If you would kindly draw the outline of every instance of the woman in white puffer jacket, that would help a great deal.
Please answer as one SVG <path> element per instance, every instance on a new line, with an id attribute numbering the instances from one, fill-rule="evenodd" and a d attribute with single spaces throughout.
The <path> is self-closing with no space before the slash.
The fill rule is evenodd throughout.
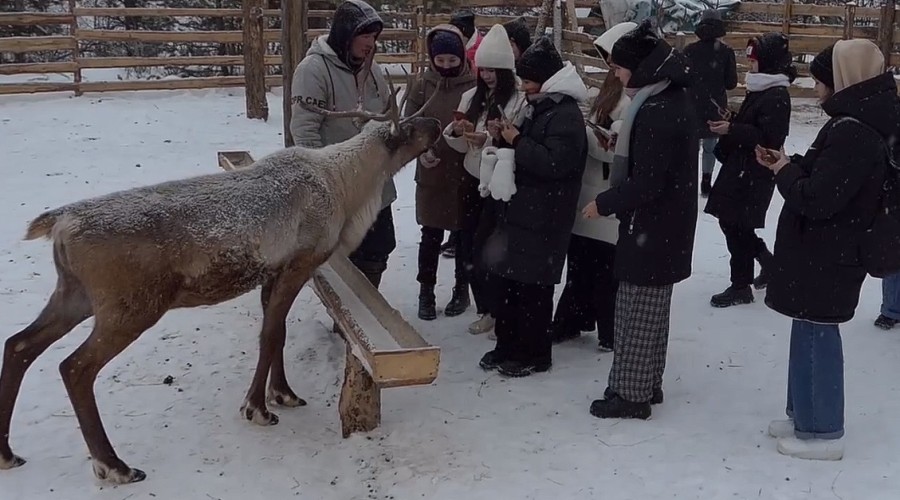
<path id="1" fill-rule="evenodd" d="M 518 89 L 519 83 L 515 74 L 515 58 L 506 31 L 502 25 L 495 25 L 484 38 L 476 51 L 475 62 L 478 69 L 477 86 L 462 95 L 457 110 L 466 116 L 449 124 L 443 134 L 446 143 L 455 150 L 465 154 L 464 166 L 472 181 L 467 202 L 466 212 L 471 215 L 460 230 L 457 252 L 463 252 L 471 270 L 470 281 L 479 318 L 469 326 L 469 333 L 478 334 L 490 331 L 495 324 L 491 310 L 491 295 L 486 273 L 478 271 L 478 262 L 473 262 L 476 232 L 483 212 L 491 209 L 484 206 L 495 203 L 488 190 L 489 178 L 482 178 L 482 155 L 486 150 L 489 156 L 497 157 L 496 147 L 510 146 L 496 143 L 488 132 L 489 123 L 500 120 L 504 115 L 518 127 L 524 121 L 525 95 Z M 499 107 L 504 111 L 502 116 Z"/>
<path id="2" fill-rule="evenodd" d="M 579 212 L 574 225 L 567 256 L 566 284 L 557 306 L 551 333 L 555 343 L 576 338 L 583 332 L 597 330 L 601 351 L 613 350 L 615 306 L 618 284 L 613 271 L 618 233 L 618 221 L 615 217 L 583 218 Z M 609 189 L 609 174 L 614 152 L 609 144 L 603 144 L 592 128 L 587 127 L 589 153 L 583 177 L 578 206 L 582 208 L 594 200 L 599 193 Z M 616 134 L 622 115 L 630 102 L 620 81 L 609 73 L 586 119 Z M 595 45 L 605 61 L 620 36 L 636 27 L 635 23 L 625 22 L 612 27 L 595 40 Z"/>

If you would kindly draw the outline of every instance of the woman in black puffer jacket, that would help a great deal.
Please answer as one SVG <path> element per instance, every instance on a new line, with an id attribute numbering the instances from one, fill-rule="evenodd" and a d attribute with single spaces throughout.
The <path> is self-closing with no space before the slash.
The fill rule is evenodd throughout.
<path id="1" fill-rule="evenodd" d="M 874 220 L 888 167 L 885 144 L 900 135 L 900 104 L 893 75 L 884 72 L 884 59 L 877 46 L 867 40 L 848 40 L 839 42 L 816 57 L 809 69 L 817 81 L 816 90 L 824 110 L 831 118 L 821 130 L 805 156 L 790 160 L 781 153 L 777 161 L 767 165 L 776 175 L 777 186 L 785 201 L 778 224 L 774 258 L 774 268 L 765 303 L 772 309 L 793 319 L 788 372 L 787 413 L 790 419 L 770 423 L 769 433 L 778 439 L 778 452 L 799 458 L 836 460 L 842 458 L 843 448 L 840 439 L 844 433 L 843 355 L 839 324 L 853 318 L 866 272 L 860 258 L 860 241 Z M 760 163 L 770 163 L 757 154 Z"/>
<path id="2" fill-rule="evenodd" d="M 780 150 L 788 136 L 791 112 L 791 100 L 787 89 L 797 74 L 791 60 L 787 36 L 774 32 L 750 39 L 747 48 L 747 55 L 752 64 L 746 78 L 748 92 L 738 114 L 730 121 L 709 121 L 709 130 L 722 136 L 714 152 L 723 165 L 712 189 L 704 212 L 717 217 L 731 255 L 731 285 L 723 292 L 711 297 L 711 306 L 724 307 L 754 302 L 751 284 L 760 289 L 766 286 L 771 254 L 762 239 L 754 231 L 765 226 L 766 215 L 774 192 L 775 182 L 773 173 L 757 162 L 754 151 L 756 146 Z M 754 280 L 754 260 L 760 261 L 761 274 Z"/>

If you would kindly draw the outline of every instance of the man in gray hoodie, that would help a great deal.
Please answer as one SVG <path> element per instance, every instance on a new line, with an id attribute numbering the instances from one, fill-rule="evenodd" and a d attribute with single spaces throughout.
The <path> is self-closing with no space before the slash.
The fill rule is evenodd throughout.
<path id="1" fill-rule="evenodd" d="M 334 111 L 344 111 L 356 109 L 362 98 L 365 111 L 381 113 L 385 110 L 391 90 L 378 64 L 373 61 L 377 39 L 385 25 L 374 9 L 362 0 L 346 0 L 336 9 L 329 35 L 321 36 L 313 42 L 305 57 L 295 69 L 291 89 L 293 103 L 290 130 L 296 145 L 317 148 L 345 141 L 358 134 L 360 130 L 351 118 L 324 117 L 300 107 L 301 102 Z M 389 255 L 396 245 L 391 203 L 397 198 L 393 180 L 389 179 L 383 188 L 381 210 L 376 221 L 358 248 L 350 255 L 350 259 L 377 288 L 380 283 L 382 274 L 386 268 Z"/>

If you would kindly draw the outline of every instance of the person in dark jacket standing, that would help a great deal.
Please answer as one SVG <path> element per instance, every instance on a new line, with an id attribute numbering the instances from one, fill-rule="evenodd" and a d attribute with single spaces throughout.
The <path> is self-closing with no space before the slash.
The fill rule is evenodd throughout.
<path id="1" fill-rule="evenodd" d="M 728 289 L 711 297 L 711 306 L 722 307 L 752 303 L 754 299 L 751 284 L 758 289 L 765 288 L 769 278 L 771 254 L 764 241 L 754 231 L 763 227 L 775 187 L 773 172 L 756 162 L 755 146 L 778 150 L 782 147 L 789 133 L 791 112 L 791 101 L 788 88 L 797 75 L 796 70 L 792 64 L 788 37 L 781 33 L 772 32 L 748 41 L 747 52 L 751 67 L 747 75 L 747 94 L 737 115 L 730 121 L 722 119 L 708 122 L 709 130 L 722 136 L 715 152 L 723 165 L 712 189 L 705 212 L 718 218 L 730 255 L 731 283 Z M 760 263 L 761 273 L 754 279 L 754 259 Z"/>
<path id="2" fill-rule="evenodd" d="M 690 88 L 695 104 L 700 132 L 702 151 L 700 192 L 702 197 L 706 197 L 710 194 L 713 171 L 716 161 L 714 150 L 719 136 L 708 129 L 707 122 L 723 120 L 722 112 L 728 109 L 727 91 L 737 87 L 737 70 L 734 49 L 719 39 L 726 35 L 725 25 L 719 12 L 714 9 L 703 11 L 702 17 L 696 28 L 695 33 L 699 40 L 686 46 L 683 52 L 688 58 L 692 80 Z"/>
<path id="3" fill-rule="evenodd" d="M 771 422 L 768 433 L 778 439 L 777 450 L 783 454 L 803 459 L 837 460 L 843 457 L 844 410 L 843 356 L 839 324 L 850 320 L 854 315 L 866 271 L 860 259 L 860 241 L 872 222 L 878 209 L 881 190 L 889 168 L 885 145 L 900 135 L 900 103 L 893 75 L 884 71 L 884 59 L 878 47 L 869 40 L 841 40 L 819 54 L 810 65 L 822 107 L 830 118 L 820 131 L 805 156 L 789 159 L 783 152 L 773 151 L 776 161 L 764 158 L 762 150 L 757 153 L 759 161 L 775 172 L 778 189 L 785 200 L 778 224 L 774 255 L 775 269 L 767 291 L 766 304 L 774 310 L 793 319 L 790 346 L 786 413 L 790 419 Z"/>
<path id="4" fill-rule="evenodd" d="M 554 285 L 559 284 L 574 221 L 588 148 L 584 118 L 578 104 L 588 98 L 586 87 L 572 64 L 565 63 L 551 41 L 543 36 L 524 52 L 515 67 L 530 107 L 520 130 L 507 120 L 501 129 L 502 139 L 514 148 L 514 179 L 512 165 L 504 172 L 498 159 L 489 184 L 492 197 L 498 202 L 493 229 L 482 247 L 482 262 L 493 276 L 496 347 L 481 358 L 480 366 L 486 370 L 497 369 L 505 376 L 520 377 L 549 370 L 552 363 L 552 346 L 549 329 L 552 321 Z M 514 186 L 502 186 L 511 179 Z"/>
<path id="5" fill-rule="evenodd" d="M 615 347 L 613 364 L 604 398 L 593 402 L 589 411 L 598 418 L 650 418 L 650 404 L 662 401 L 662 380 L 666 359 L 673 285 L 690 276 L 697 217 L 697 176 L 699 140 L 692 100 L 685 89 L 690 82 L 684 57 L 653 32 L 648 20 L 616 41 L 611 54 L 612 68 L 632 99 L 617 137 L 610 177 L 610 189 L 601 193 L 582 211 L 587 218 L 615 214 L 620 221 L 614 270 L 619 281 L 615 314 Z"/>
<path id="6" fill-rule="evenodd" d="M 432 150 L 420 156 L 416 171 L 416 220 L 422 226 L 418 257 L 418 271 L 417 280 L 420 284 L 418 317 L 426 322 L 437 318 L 435 289 L 444 231 L 457 231 L 470 216 L 466 212 L 473 209 L 467 201 L 468 183 L 474 183 L 463 167 L 464 155 L 453 149 L 444 141 L 439 141 Z M 439 96 L 422 116 L 436 118 L 442 123 L 450 123 L 453 119 L 453 112 L 462 95 L 475 85 L 476 77 L 468 65 L 463 36 L 455 26 L 447 24 L 434 27 L 426 36 L 430 65 L 424 76 L 411 87 L 405 114 L 415 114 L 435 93 Z M 468 309 L 470 302 L 466 252 L 455 252 L 455 282 L 452 298 L 443 311 L 446 316 L 459 316 Z"/>

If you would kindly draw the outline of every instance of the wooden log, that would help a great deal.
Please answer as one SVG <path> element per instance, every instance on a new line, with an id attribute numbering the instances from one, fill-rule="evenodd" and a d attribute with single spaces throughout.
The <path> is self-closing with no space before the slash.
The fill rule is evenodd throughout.
<path id="1" fill-rule="evenodd" d="M 842 35 L 844 40 L 848 40 L 853 38 L 854 32 L 856 3 L 849 2 L 845 6 L 843 33 Z"/>
<path id="2" fill-rule="evenodd" d="M 379 37 L 379 40 L 413 40 L 417 38 L 417 35 L 414 31 L 405 29 L 399 29 L 387 28 L 389 29 L 384 29 Z M 328 34 L 329 30 L 327 29 L 308 29 L 306 33 L 307 40 L 312 41 L 320 36 Z"/>
<path id="3" fill-rule="evenodd" d="M 75 37 L 75 41 L 72 53 L 72 59 L 76 66 L 73 77 L 73 80 L 75 84 L 75 97 L 83 95 L 80 85 L 83 79 L 81 68 L 79 63 L 81 58 L 80 47 L 77 41 L 79 29 L 77 16 L 74 15 L 74 11 L 76 7 L 76 0 L 68 0 L 67 5 L 72 18 L 70 26 L 70 35 Z"/>
<path id="4" fill-rule="evenodd" d="M 811 4 L 803 4 L 794 2 L 791 7 L 791 15 L 796 16 L 843 17 L 845 10 L 844 6 L 834 6 Z M 736 12 L 751 14 L 758 14 L 783 16 L 785 7 L 785 2 L 743 2 L 736 8 Z M 880 14 L 880 9 L 876 8 L 857 8 L 857 17 L 878 18 Z"/>
<path id="5" fill-rule="evenodd" d="M 182 66 L 244 66 L 244 56 L 195 56 L 173 57 L 103 57 L 81 58 L 78 65 L 83 69 L 114 68 L 122 68 Z M 269 66 L 282 64 L 280 55 L 266 55 L 263 62 Z"/>
<path id="6" fill-rule="evenodd" d="M 63 50 L 73 50 L 75 47 L 76 39 L 71 36 L 22 36 L 20 37 L 8 37 L 0 38 L 0 52 L 24 53 L 33 52 Z"/>
<path id="7" fill-rule="evenodd" d="M 243 9 L 188 8 L 135 8 L 115 7 L 113 8 L 76 8 L 74 12 L 76 17 L 201 17 L 214 18 L 243 17 Z M 281 12 L 276 9 L 264 9 L 261 14 L 265 17 L 281 17 Z"/>
<path id="8" fill-rule="evenodd" d="M 243 0 L 242 5 L 244 14 L 243 19 L 243 48 L 246 112 L 247 118 L 268 121 L 269 111 L 266 96 L 266 88 L 265 84 L 266 70 L 264 59 L 266 48 L 263 38 L 264 32 L 264 19 L 262 11 L 265 4 L 263 0 Z"/>
<path id="9" fill-rule="evenodd" d="M 177 90 L 234 87 L 244 86 L 244 76 L 219 76 L 217 77 L 204 77 L 161 80 L 130 80 L 99 82 L 84 82 L 80 85 L 82 92 L 106 92 L 152 90 Z M 266 78 L 266 85 L 277 86 L 281 84 L 281 76 L 271 76 Z"/>
<path id="10" fill-rule="evenodd" d="M 882 9 L 879 24 L 877 42 L 884 56 L 886 61 L 890 61 L 894 43 L 894 25 L 896 17 L 896 0 L 885 0 Z"/>
<path id="11" fill-rule="evenodd" d="M 243 43 L 243 31 L 165 31 L 139 30 L 108 30 L 86 29 L 78 31 L 78 39 L 83 41 L 146 42 L 168 43 L 177 42 L 190 43 Z M 264 30 L 264 42 L 275 42 L 280 40 L 282 30 Z"/>
<path id="12" fill-rule="evenodd" d="M 347 342 L 344 378 L 339 403 L 339 412 L 342 430 L 342 435 L 345 439 L 355 432 L 369 432 L 377 428 L 381 421 L 381 405 L 380 390 L 361 361 L 354 355 L 352 345 Z"/>
<path id="13" fill-rule="evenodd" d="M 60 25 L 69 24 L 74 21 L 74 17 L 68 13 L 23 12 L 2 12 L 0 15 L 0 25 L 11 26 L 27 26 L 50 25 Z"/>
<path id="14" fill-rule="evenodd" d="M 538 6 L 536 0 L 469 0 L 465 2 L 466 8 L 505 7 L 533 8 Z M 592 8 L 597 6 L 597 0 L 575 0 L 575 8 Z"/>
<path id="15" fill-rule="evenodd" d="M 11 75 L 35 73 L 67 73 L 76 71 L 79 67 L 73 62 L 52 62 L 48 63 L 20 63 L 0 64 L 0 75 Z"/>
<path id="16" fill-rule="evenodd" d="M 784 0 L 783 14 L 782 25 L 782 31 L 785 35 L 789 35 L 791 31 L 791 21 L 793 4 L 793 0 Z"/>
<path id="17" fill-rule="evenodd" d="M 791 35 L 829 36 L 834 37 L 843 37 L 846 27 L 841 25 L 791 24 L 790 29 Z M 782 31 L 783 27 L 781 23 L 762 22 L 726 22 L 728 32 L 762 33 L 776 31 Z M 854 37 L 875 39 L 877 35 L 878 29 L 874 27 L 854 26 L 853 31 Z"/>
<path id="18" fill-rule="evenodd" d="M 292 115 L 291 88 L 294 70 L 305 55 L 307 46 L 304 34 L 307 30 L 308 18 L 306 14 L 308 6 L 306 0 L 281 0 L 282 14 L 282 32 L 281 45 L 282 49 L 283 137 L 285 147 L 290 147 L 294 145 L 293 139 L 290 129 L 290 124 Z"/>
<path id="19" fill-rule="evenodd" d="M 74 83 L 68 82 L 57 83 L 47 82 L 28 82 L 26 83 L 0 84 L 0 95 L 25 94 L 52 92 L 74 91 L 75 87 Z"/>

